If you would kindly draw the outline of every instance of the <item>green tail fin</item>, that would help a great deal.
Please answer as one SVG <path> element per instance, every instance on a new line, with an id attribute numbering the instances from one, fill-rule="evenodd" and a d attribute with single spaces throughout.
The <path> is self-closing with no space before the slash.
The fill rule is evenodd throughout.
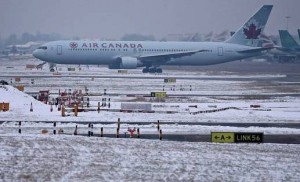
<path id="1" fill-rule="evenodd" d="M 281 46 L 285 48 L 292 48 L 299 47 L 298 43 L 295 40 L 290 34 L 287 30 L 279 30 L 279 33 L 281 42 Z"/>

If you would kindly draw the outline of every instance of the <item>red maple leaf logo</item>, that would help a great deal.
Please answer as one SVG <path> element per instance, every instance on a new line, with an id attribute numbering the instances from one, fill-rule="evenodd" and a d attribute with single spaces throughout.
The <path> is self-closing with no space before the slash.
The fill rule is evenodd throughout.
<path id="1" fill-rule="evenodd" d="M 258 39 L 258 37 L 261 33 L 261 28 L 257 29 L 256 25 L 253 23 L 251 23 L 249 27 L 245 28 L 244 27 L 243 33 L 244 31 L 244 35 L 246 35 L 246 39 Z"/>
<path id="2" fill-rule="evenodd" d="M 71 42 L 70 45 L 71 48 L 74 49 L 78 47 L 78 44 L 75 42 Z"/>

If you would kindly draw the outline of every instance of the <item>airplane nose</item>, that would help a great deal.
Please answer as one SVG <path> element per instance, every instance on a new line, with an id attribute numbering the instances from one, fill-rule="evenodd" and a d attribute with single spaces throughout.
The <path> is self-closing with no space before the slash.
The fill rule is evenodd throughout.
<path id="1" fill-rule="evenodd" d="M 34 50 L 32 54 L 33 54 L 34 57 L 40 59 L 41 58 L 40 51 L 41 50 Z"/>
<path id="2" fill-rule="evenodd" d="M 37 50 L 34 50 L 32 54 L 33 54 L 34 57 L 37 57 Z"/>

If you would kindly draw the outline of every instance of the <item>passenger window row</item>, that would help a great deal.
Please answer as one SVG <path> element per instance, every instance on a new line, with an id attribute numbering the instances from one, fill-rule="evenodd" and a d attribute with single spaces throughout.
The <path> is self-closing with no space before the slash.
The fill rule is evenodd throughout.
<path id="1" fill-rule="evenodd" d="M 166 52 L 185 52 L 192 51 L 194 50 L 182 49 L 138 49 L 139 52 Z M 101 51 L 128 51 L 128 49 L 99 49 L 100 52 Z M 68 50 L 75 51 L 97 51 L 98 49 L 70 49 Z M 47 49 L 47 48 L 48 47 L 44 48 Z"/>

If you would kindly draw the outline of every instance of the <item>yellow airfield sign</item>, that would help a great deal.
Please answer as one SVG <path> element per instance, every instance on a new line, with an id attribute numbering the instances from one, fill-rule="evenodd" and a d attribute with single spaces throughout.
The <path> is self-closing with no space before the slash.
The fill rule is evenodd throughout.
<path id="1" fill-rule="evenodd" d="M 220 143 L 234 143 L 235 141 L 235 137 L 234 132 L 211 132 L 211 142 Z"/>
<path id="2" fill-rule="evenodd" d="M 151 97 L 164 98 L 167 96 L 166 92 L 151 92 Z"/>
<path id="3" fill-rule="evenodd" d="M 211 142 L 218 143 L 263 143 L 264 133 L 250 132 L 211 132 Z"/>

